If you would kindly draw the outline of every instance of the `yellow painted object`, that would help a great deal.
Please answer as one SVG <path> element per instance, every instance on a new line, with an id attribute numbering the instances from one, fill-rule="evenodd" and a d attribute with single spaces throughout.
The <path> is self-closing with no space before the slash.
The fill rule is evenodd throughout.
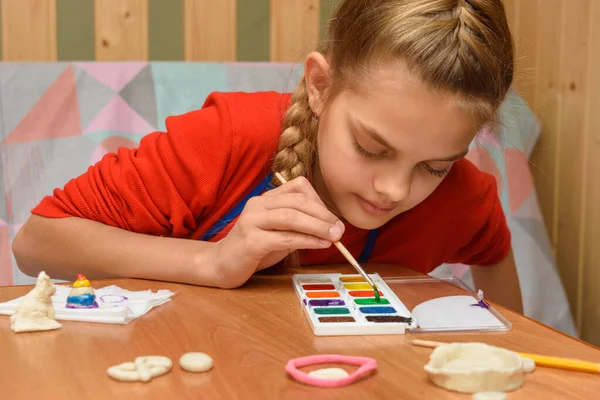
<path id="1" fill-rule="evenodd" d="M 373 287 L 367 283 L 366 282 L 364 283 L 348 283 L 344 284 L 344 287 L 349 290 L 373 290 Z"/>
<path id="2" fill-rule="evenodd" d="M 537 366 L 548 367 L 571 370 L 576 371 L 596 373 L 600 373 L 600 364 L 581 360 L 549 356 L 518 352 L 521 356 L 533 359 Z"/>
<path id="3" fill-rule="evenodd" d="M 340 277 L 340 281 L 343 282 L 366 282 L 366 281 L 362 276 L 358 275 L 354 276 L 355 275 L 350 275 L 348 276 L 344 276 Z M 371 288 L 370 285 L 369 288 Z"/>

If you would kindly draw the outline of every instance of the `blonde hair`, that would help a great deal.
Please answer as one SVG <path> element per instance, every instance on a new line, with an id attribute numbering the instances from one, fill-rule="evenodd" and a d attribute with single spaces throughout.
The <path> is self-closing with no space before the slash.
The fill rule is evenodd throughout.
<path id="1" fill-rule="evenodd" d="M 495 114 L 505 97 L 512 83 L 514 67 L 514 49 L 502 0 L 342 0 L 337 6 L 330 23 L 327 42 L 321 51 L 329 61 L 333 84 L 327 97 L 330 101 L 340 90 L 357 82 L 364 82 L 378 63 L 393 60 L 401 61 L 414 75 L 433 90 L 454 94 L 462 106 L 471 110 L 478 123 L 482 124 L 495 120 Z M 301 176 L 310 177 L 316 157 L 317 143 L 317 125 L 309 105 L 304 77 L 293 93 L 290 106 L 284 117 L 279 147 L 272 166 L 273 172 L 279 172 L 288 180 Z M 275 179 L 272 184 L 279 185 Z"/>

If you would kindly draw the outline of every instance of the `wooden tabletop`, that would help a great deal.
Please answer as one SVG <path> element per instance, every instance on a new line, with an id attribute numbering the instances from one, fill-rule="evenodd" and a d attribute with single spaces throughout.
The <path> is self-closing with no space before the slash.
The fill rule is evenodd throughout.
<path id="1" fill-rule="evenodd" d="M 16 334 L 10 330 L 9 317 L 0 315 L 0 399 L 108 399 L 112 398 L 143 399 L 338 399 L 471 399 L 470 395 L 450 392 L 432 385 L 424 371 L 431 349 L 411 346 L 410 340 L 414 338 L 443 341 L 479 341 L 518 351 L 600 361 L 600 350 L 500 307 L 496 306 L 514 327 L 508 332 L 453 334 L 418 334 L 371 336 L 317 337 L 313 335 L 299 305 L 288 275 L 255 275 L 244 287 L 232 291 L 160 282 L 124 279 L 91 282 L 97 288 L 112 284 L 131 290 L 168 289 L 177 292 L 172 301 L 125 325 L 115 325 L 62 321 L 62 330 Z M 293 358 L 325 353 L 372 357 L 378 361 L 378 370 L 368 378 L 343 388 L 325 389 L 305 385 L 291 379 L 283 369 L 287 361 Z M 528 375 L 522 388 L 509 394 L 509 399 L 590 399 L 600 393 L 600 375 L 574 372 L 539 367 Z M 133 360 L 140 355 L 166 355 L 175 362 L 172 371 L 147 383 L 120 383 L 108 377 L 105 370 L 110 366 Z M 210 372 L 196 374 L 182 371 L 177 364 L 178 357 L 189 351 L 206 352 L 214 358 L 214 367 Z M 0 303 L 24 295 L 31 287 L 0 287 Z M 302 273 L 336 272 L 353 273 L 347 266 L 303 267 Z M 368 272 L 376 271 L 383 276 L 407 275 L 411 272 L 385 266 L 366 266 Z M 448 295 L 457 290 L 448 286 Z"/>

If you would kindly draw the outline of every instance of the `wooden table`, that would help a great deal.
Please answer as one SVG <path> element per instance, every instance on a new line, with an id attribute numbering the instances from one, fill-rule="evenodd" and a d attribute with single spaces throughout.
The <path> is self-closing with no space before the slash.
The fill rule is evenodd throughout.
<path id="1" fill-rule="evenodd" d="M 56 331 L 16 334 L 11 331 L 8 316 L 0 316 L 0 398 L 11 399 L 163 399 L 340 399 L 471 399 L 470 395 L 448 392 L 431 384 L 424 371 L 431 349 L 411 346 L 410 340 L 416 338 L 444 341 L 480 341 L 520 351 L 600 361 L 600 350 L 500 307 L 500 311 L 513 323 L 511 332 L 475 334 L 413 334 L 386 336 L 317 337 L 313 335 L 298 303 L 288 275 L 255 275 L 243 289 L 222 290 L 161 282 L 123 279 L 91 282 L 97 288 L 111 284 L 134 290 L 165 288 L 177 292 L 172 301 L 125 325 L 113 325 L 63 321 L 63 328 Z M 322 389 L 304 385 L 291 379 L 283 369 L 289 359 L 320 353 L 330 353 L 374 357 L 379 365 L 374 375 L 350 386 L 334 389 Z M 524 387 L 508 395 L 510 399 L 592 399 L 600 394 L 600 376 L 538 367 L 536 371 L 527 375 Z M 166 355 L 175 362 L 171 372 L 148 383 L 123 383 L 112 380 L 105 372 L 108 367 L 146 355 Z M 189 351 L 204 351 L 214 357 L 215 367 L 207 373 L 194 374 L 182 371 L 177 364 L 178 357 Z M 22 295 L 31 287 L 0 287 L 0 303 Z M 387 266 L 366 266 L 368 271 L 376 270 L 381 276 L 395 276 L 412 273 Z M 301 272 L 354 272 L 346 266 L 304 267 Z M 457 290 L 449 285 L 448 295 Z"/>

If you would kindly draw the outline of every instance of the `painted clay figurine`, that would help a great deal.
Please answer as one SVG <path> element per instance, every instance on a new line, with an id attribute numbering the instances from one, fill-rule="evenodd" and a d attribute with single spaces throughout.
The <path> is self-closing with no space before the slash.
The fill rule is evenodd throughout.
<path id="1" fill-rule="evenodd" d="M 78 274 L 78 279 L 74 282 L 71 290 L 67 298 L 66 308 L 98 308 L 98 304 L 97 304 L 94 290 L 91 286 L 89 280 L 82 274 Z"/>
<path id="2" fill-rule="evenodd" d="M 11 329 L 15 332 L 27 332 L 52 330 L 61 328 L 61 324 L 55 320 L 55 310 L 51 298 L 56 293 L 56 288 L 48 275 L 43 270 L 38 276 L 35 287 L 27 294 L 23 298 L 16 308 L 15 313 L 10 317 L 11 325 Z"/>

